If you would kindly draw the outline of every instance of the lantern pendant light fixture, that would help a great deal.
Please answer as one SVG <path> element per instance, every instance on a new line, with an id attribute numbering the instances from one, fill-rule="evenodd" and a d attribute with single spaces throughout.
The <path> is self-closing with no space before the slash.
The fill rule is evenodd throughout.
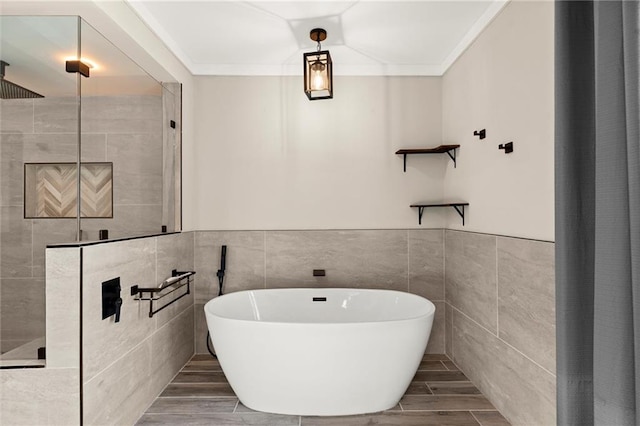
<path id="1" fill-rule="evenodd" d="M 329 50 L 321 51 L 321 41 L 325 40 L 327 36 L 326 30 L 320 28 L 316 28 L 310 31 L 310 38 L 318 43 L 316 52 L 303 53 L 304 81 L 304 90 L 309 100 L 329 99 L 333 98 L 332 62 Z"/>

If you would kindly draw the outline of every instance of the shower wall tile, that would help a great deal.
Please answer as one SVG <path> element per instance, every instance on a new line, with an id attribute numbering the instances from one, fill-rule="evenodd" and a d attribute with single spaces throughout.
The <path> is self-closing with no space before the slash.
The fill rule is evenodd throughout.
<path id="1" fill-rule="evenodd" d="M 522 354 L 454 308 L 453 319 L 453 360 L 466 375 L 513 425 L 551 425 L 556 423 L 556 384 L 554 376 L 529 360 Z"/>
<path id="2" fill-rule="evenodd" d="M 445 234 L 445 253 L 446 301 L 491 331 L 497 334 L 497 284 L 496 261 L 496 236 L 447 230 Z"/>
<path id="3" fill-rule="evenodd" d="M 23 178 L 24 172 L 23 164 L 25 156 L 24 140 L 29 136 L 20 134 L 0 134 L 0 206 L 21 206 L 24 198 Z"/>
<path id="4" fill-rule="evenodd" d="M 79 120 L 78 111 L 79 97 L 75 96 L 67 97 L 45 97 L 34 102 L 33 119 L 33 128 L 34 133 L 77 133 Z"/>
<path id="5" fill-rule="evenodd" d="M 80 248 L 60 248 L 58 249 L 49 249 L 46 258 L 46 269 L 47 273 L 46 280 L 46 348 L 47 368 L 79 368 L 80 362 Z"/>
<path id="6" fill-rule="evenodd" d="M 34 129 L 34 122 L 33 118 L 34 114 L 34 99 L 20 99 L 4 100 L 0 100 L 0 133 L 33 133 Z"/>
<path id="7" fill-rule="evenodd" d="M 50 163 L 65 162 L 77 162 L 77 134 L 1 134 L 0 139 L 0 182 L 12 183 L 9 185 L 5 184 L 0 186 L 1 200 L 2 205 L 22 205 L 24 196 L 23 178 L 24 174 L 24 163 L 33 163 L 46 162 Z M 82 151 L 83 161 L 90 161 L 94 162 L 105 161 L 106 155 L 105 135 L 95 135 L 82 135 Z"/>
<path id="8" fill-rule="evenodd" d="M 445 302 L 438 302 L 434 302 L 436 309 L 433 325 L 425 353 L 430 353 L 441 354 L 445 352 Z"/>
<path id="9" fill-rule="evenodd" d="M 113 179 L 114 203 L 122 205 L 127 204 L 150 204 L 161 205 L 163 185 L 162 170 L 163 153 L 162 144 L 162 134 L 108 134 L 107 139 L 107 161 L 113 162 Z"/>
<path id="10" fill-rule="evenodd" d="M 148 303 L 135 301 L 128 291 L 132 285 L 149 286 L 156 284 L 156 243 L 155 238 L 140 239 L 83 247 L 83 355 L 84 381 L 89 380 L 114 361 L 152 334 L 155 328 L 155 318 L 148 318 Z M 122 292 L 121 322 L 114 323 L 114 316 L 102 321 L 101 283 L 119 276 Z"/>
<path id="11" fill-rule="evenodd" d="M 84 97 L 82 104 L 83 131 L 94 133 L 156 133 L 161 139 L 162 131 L 162 99 L 159 93 L 157 96 L 126 96 Z"/>
<path id="12" fill-rule="evenodd" d="M 3 278 L 0 282 L 0 311 L 2 319 L 0 323 L 0 334 L 3 339 L 18 341 L 23 340 L 28 341 L 45 336 L 45 287 L 43 278 L 21 278 L 17 279 Z"/>
<path id="13" fill-rule="evenodd" d="M 502 237 L 498 237 L 497 242 L 498 253 L 499 337 L 516 348 L 551 372 L 555 374 L 555 264 L 553 243 Z"/>
<path id="14" fill-rule="evenodd" d="M 157 234 L 161 233 L 162 219 L 162 205 L 116 205 L 114 207 L 114 219 L 86 219 L 82 221 L 83 240 L 98 240 L 99 229 L 108 229 L 110 239 Z"/>
<path id="15" fill-rule="evenodd" d="M 218 295 L 218 280 L 216 273 L 220 267 L 221 245 L 227 245 L 226 266 L 224 281 L 224 292 L 227 293 L 244 290 L 265 288 L 265 232 L 261 231 L 196 231 L 195 236 L 195 269 L 197 273 L 196 296 L 196 303 L 205 303 Z"/>
<path id="16" fill-rule="evenodd" d="M 432 301 L 444 301 L 444 230 L 440 229 L 433 230 L 408 230 L 409 246 L 409 291 L 424 297 Z"/>
<path id="17" fill-rule="evenodd" d="M 33 368 L 31 369 L 21 369 L 1 370 L 0 375 L 0 409 L 2 424 L 11 425 L 80 425 L 79 368 Z"/>
<path id="18" fill-rule="evenodd" d="M 151 369 L 153 358 L 151 339 L 145 339 L 124 356 L 120 355 L 104 364 L 105 368 L 101 373 L 89 380 L 85 380 L 83 387 L 83 402 L 84 424 L 93 425 L 133 425 L 157 395 L 153 395 Z"/>
<path id="19" fill-rule="evenodd" d="M 0 277 L 7 278 L 28 277 L 32 277 L 32 265 L 31 261 L 32 247 L 32 221 L 23 219 L 23 214 L 22 207 L 0 207 Z"/>
<path id="20" fill-rule="evenodd" d="M 408 291 L 407 230 L 351 230 L 349 231 L 271 231 L 266 233 L 266 264 L 267 288 L 308 287 L 354 287 L 387 289 Z M 312 269 L 326 269 L 326 277 L 312 277 Z"/>
<path id="21" fill-rule="evenodd" d="M 50 244 L 75 242 L 76 238 L 76 223 L 75 219 L 45 219 L 43 220 L 33 220 L 33 232 L 32 251 L 33 273 L 33 277 L 45 277 L 45 252 L 46 246 Z"/>

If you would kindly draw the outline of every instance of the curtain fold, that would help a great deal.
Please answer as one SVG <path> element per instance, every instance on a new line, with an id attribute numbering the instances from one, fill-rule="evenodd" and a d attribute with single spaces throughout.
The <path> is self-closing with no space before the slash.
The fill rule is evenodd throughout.
<path id="1" fill-rule="evenodd" d="M 558 425 L 640 425 L 640 236 L 640 183 L 639 34 L 640 12 L 637 1 L 556 1 L 556 265 Z"/>

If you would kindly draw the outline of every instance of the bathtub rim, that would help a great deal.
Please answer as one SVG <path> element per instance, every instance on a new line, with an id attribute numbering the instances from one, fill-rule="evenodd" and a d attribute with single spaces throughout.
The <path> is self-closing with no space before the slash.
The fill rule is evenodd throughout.
<path id="1" fill-rule="evenodd" d="M 293 287 L 289 288 L 261 289 L 252 289 L 239 291 L 225 294 L 221 296 L 217 296 L 209 300 L 204 304 L 203 309 L 205 316 L 210 315 L 222 320 L 233 321 L 256 324 L 273 325 L 279 324 L 284 325 L 325 326 L 339 326 L 365 324 L 386 323 L 390 323 L 408 321 L 413 321 L 431 316 L 435 317 L 436 307 L 432 301 L 422 296 L 407 292 L 397 290 L 368 288 L 336 287 Z M 422 299 L 421 301 L 427 302 L 427 312 L 422 314 L 393 319 L 384 319 L 380 320 L 370 319 L 362 321 L 352 321 L 330 322 L 312 321 L 308 322 L 278 321 L 247 319 L 224 316 L 211 312 L 211 306 L 215 304 L 222 297 L 243 294 L 253 292 L 289 291 L 294 290 L 320 291 L 333 290 L 378 292 L 391 293 L 396 293 L 411 297 Z"/>

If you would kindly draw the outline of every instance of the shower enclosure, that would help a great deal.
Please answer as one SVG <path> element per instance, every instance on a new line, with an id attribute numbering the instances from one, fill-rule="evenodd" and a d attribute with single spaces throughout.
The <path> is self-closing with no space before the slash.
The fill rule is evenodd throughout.
<path id="1" fill-rule="evenodd" d="M 180 230 L 180 85 L 176 83 L 159 83 L 79 17 L 27 16 L 0 16 L 0 367 L 3 360 L 44 358 L 45 352 L 45 249 L 48 245 L 90 240 L 124 238 Z"/>

